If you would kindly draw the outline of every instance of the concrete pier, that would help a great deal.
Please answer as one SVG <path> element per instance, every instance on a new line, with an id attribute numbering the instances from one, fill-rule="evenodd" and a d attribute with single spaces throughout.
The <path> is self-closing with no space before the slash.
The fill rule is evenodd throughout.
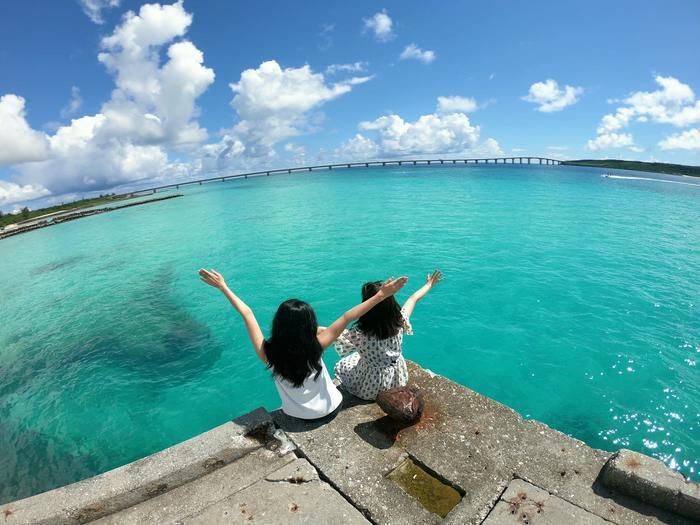
<path id="1" fill-rule="evenodd" d="M 374 403 L 361 401 L 346 393 L 340 411 L 320 421 L 304 421 L 260 409 L 159 453 L 92 478 L 36 496 L 0 506 L 0 515 L 6 524 L 141 524 L 145 523 L 212 524 L 236 523 L 431 524 L 541 525 L 558 524 L 686 524 L 698 522 L 699 487 L 651 458 L 627 451 L 615 455 L 595 449 L 535 421 L 526 420 L 508 407 L 409 363 L 410 382 L 423 391 L 427 408 L 419 424 L 400 429 Z M 397 477 L 396 472 L 416 473 Z M 448 506 L 434 506 L 436 499 Z M 443 492 L 451 497 L 441 500 Z"/>

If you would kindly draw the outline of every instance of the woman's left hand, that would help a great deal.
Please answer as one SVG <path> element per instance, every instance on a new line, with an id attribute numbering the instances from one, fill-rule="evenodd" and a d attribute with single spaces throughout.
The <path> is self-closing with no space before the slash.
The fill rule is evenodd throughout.
<path id="1" fill-rule="evenodd" d="M 200 269 L 198 273 L 199 273 L 201 280 L 207 284 L 216 288 L 220 290 L 224 290 L 227 286 L 224 277 L 220 273 L 213 269 L 209 270 L 204 269 Z"/>

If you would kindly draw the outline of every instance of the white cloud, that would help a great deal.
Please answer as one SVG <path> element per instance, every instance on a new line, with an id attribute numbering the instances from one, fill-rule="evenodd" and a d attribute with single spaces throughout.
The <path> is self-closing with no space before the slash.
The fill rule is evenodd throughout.
<path id="1" fill-rule="evenodd" d="M 0 97 L 0 165 L 35 161 L 43 159 L 48 155 L 48 141 L 45 134 L 32 129 L 25 118 L 25 99 L 12 93 Z"/>
<path id="2" fill-rule="evenodd" d="M 120 0 L 80 0 L 84 13 L 96 24 L 103 24 L 104 20 L 101 12 L 105 9 L 117 7 L 120 5 Z"/>
<path id="3" fill-rule="evenodd" d="M 62 109 L 60 113 L 61 117 L 66 118 L 76 113 L 81 106 L 83 101 L 80 95 L 80 89 L 76 86 L 72 86 L 71 91 L 71 98 L 68 104 Z"/>
<path id="4" fill-rule="evenodd" d="M 358 133 L 355 136 L 344 143 L 336 151 L 336 156 L 343 159 L 354 160 L 371 160 L 376 159 L 380 151 L 378 144 L 373 140 L 366 137 Z"/>
<path id="5" fill-rule="evenodd" d="M 667 137 L 657 144 L 664 150 L 680 149 L 696 151 L 700 152 L 700 129 L 694 128 L 678 134 L 674 134 Z"/>
<path id="6" fill-rule="evenodd" d="M 325 72 L 329 75 L 340 73 L 360 73 L 366 71 L 370 63 L 363 61 L 358 61 L 358 62 L 343 64 L 333 64 L 327 67 Z"/>
<path id="7" fill-rule="evenodd" d="M 476 100 L 470 97 L 452 96 L 438 96 L 438 105 L 437 110 L 441 113 L 445 113 L 462 112 L 467 113 L 475 111 L 478 107 Z"/>
<path id="8" fill-rule="evenodd" d="M 231 104 L 241 120 L 230 130 L 230 135 L 244 144 L 246 155 L 256 157 L 270 155 L 275 144 L 312 129 L 309 113 L 326 103 L 352 90 L 352 86 L 367 81 L 370 77 L 356 77 L 332 84 L 327 84 L 322 73 L 314 73 L 308 65 L 297 68 L 282 68 L 275 60 L 262 63 L 257 69 L 246 69 L 241 75 L 239 82 L 229 85 L 235 94 Z"/>
<path id="9" fill-rule="evenodd" d="M 419 156 L 423 155 L 469 153 L 481 155 L 498 155 L 503 153 L 495 139 L 488 139 L 479 143 L 480 129 L 472 124 L 464 113 L 455 112 L 446 114 L 430 114 L 421 116 L 414 122 L 406 121 L 398 115 L 394 114 L 380 117 L 374 120 L 360 123 L 359 128 L 366 132 L 373 132 L 374 138 L 359 133 L 336 149 L 336 157 L 359 160 L 382 157 L 386 158 L 407 156 L 408 155 Z"/>
<path id="10" fill-rule="evenodd" d="M 561 89 L 554 79 L 548 79 L 543 82 L 537 82 L 532 84 L 529 89 L 528 95 L 522 97 L 523 100 L 540 105 L 536 109 L 541 112 L 556 112 L 576 103 L 583 92 L 583 88 L 566 85 Z"/>
<path id="11" fill-rule="evenodd" d="M 103 189 L 143 180 L 182 175 L 185 165 L 181 163 L 168 164 L 168 150 L 196 146 L 208 136 L 195 120 L 199 112 L 195 102 L 214 80 L 214 71 L 203 66 L 203 54 L 190 42 L 183 39 L 192 20 L 180 1 L 171 5 L 147 4 L 142 6 L 138 13 L 128 12 L 112 34 L 104 37 L 98 58 L 115 77 L 116 88 L 99 113 L 72 119 L 70 124 L 59 128 L 48 140 L 49 154 L 47 160 L 18 166 L 19 179 L 24 183 L 43 186 L 55 194 Z M 162 54 L 167 57 L 163 64 Z"/>
<path id="12" fill-rule="evenodd" d="M 633 138 L 631 134 L 618 134 L 613 132 L 600 134 L 593 140 L 589 140 L 587 144 L 588 149 L 593 150 L 600 150 L 625 147 L 634 146 Z"/>
<path id="13" fill-rule="evenodd" d="M 622 101 L 615 99 L 608 101 L 615 103 L 623 103 L 614 113 L 604 115 L 597 129 L 598 138 L 588 142 L 590 149 L 603 149 L 602 145 L 613 143 L 612 147 L 632 146 L 631 134 L 618 134 L 617 132 L 629 126 L 632 121 L 643 123 L 650 122 L 669 124 L 679 127 L 683 127 L 700 122 L 700 101 L 696 100 L 693 90 L 687 85 L 672 77 L 656 76 L 654 80 L 660 86 L 659 90 L 648 92 L 640 91 L 634 92 Z"/>
<path id="14" fill-rule="evenodd" d="M 371 17 L 363 19 L 365 29 L 373 32 L 376 39 L 381 42 L 387 42 L 395 37 L 393 30 L 393 22 L 387 13 L 386 9 L 384 9 L 380 12 L 376 13 Z"/>
<path id="15" fill-rule="evenodd" d="M 425 50 L 425 51 L 418 47 L 413 42 L 407 46 L 403 50 L 399 57 L 402 60 L 411 59 L 415 59 L 425 64 L 429 64 L 434 61 L 437 57 L 434 51 L 430 50 Z"/>
<path id="16" fill-rule="evenodd" d="M 49 191 L 45 188 L 31 185 L 21 185 L 11 182 L 0 180 L 0 207 L 21 202 L 24 202 L 48 195 Z"/>
<path id="17" fill-rule="evenodd" d="M 672 124 L 677 127 L 683 127 L 700 122 L 700 101 L 696 100 L 693 90 L 687 85 L 672 77 L 655 76 L 655 82 L 662 88 L 651 92 L 634 92 L 622 101 L 623 105 L 617 109 L 615 113 L 604 116 L 599 127 L 599 132 L 612 131 L 627 127 L 633 118 L 640 122 L 652 121 L 658 123 Z"/>

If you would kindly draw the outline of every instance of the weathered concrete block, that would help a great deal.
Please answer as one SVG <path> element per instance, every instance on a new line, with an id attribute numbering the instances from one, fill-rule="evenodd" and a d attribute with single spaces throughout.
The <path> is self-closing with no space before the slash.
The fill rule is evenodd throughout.
<path id="1" fill-rule="evenodd" d="M 612 456 L 606 464 L 601 474 L 601 479 L 604 485 L 611 489 L 631 496 L 658 507 L 663 508 L 692 519 L 700 521 L 700 485 L 687 479 L 679 473 L 668 468 L 663 462 L 645 455 L 622 448 L 618 453 Z"/>
<path id="2" fill-rule="evenodd" d="M 251 431 L 266 435 L 266 430 L 271 424 L 271 416 L 263 409 L 259 409 L 238 420 L 227 423 L 179 444 L 134 462 L 85 480 L 24 499 L 3 505 L 0 510 L 8 525 L 75 525 L 89 522 L 152 498 L 214 471 L 262 447 L 265 443 L 257 439 L 246 437 Z"/>
<path id="3" fill-rule="evenodd" d="M 483 525 L 562 525 L 566 524 L 587 525 L 606 525 L 610 523 L 598 516 L 589 512 L 520 479 L 515 479 L 510 483 L 494 508 L 483 523 Z"/>

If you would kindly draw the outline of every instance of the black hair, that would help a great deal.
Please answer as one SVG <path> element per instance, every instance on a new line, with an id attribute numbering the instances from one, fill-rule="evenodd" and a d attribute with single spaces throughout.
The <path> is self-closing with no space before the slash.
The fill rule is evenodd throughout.
<path id="1" fill-rule="evenodd" d="M 394 296 L 390 296 L 379 303 L 358 319 L 355 325 L 366 335 L 372 336 L 380 340 L 386 339 L 397 334 L 403 325 L 403 316 L 399 305 Z M 362 288 L 362 298 L 363 302 L 369 299 L 379 291 L 383 283 L 379 281 L 365 283 Z"/>
<path id="2" fill-rule="evenodd" d="M 271 335 L 264 343 L 264 349 L 272 374 L 286 380 L 296 387 L 301 387 L 309 374 L 315 371 L 317 379 L 322 369 L 321 358 L 323 350 L 317 338 L 318 322 L 314 311 L 308 303 L 297 299 L 290 299 L 281 303 L 273 319 Z"/>

